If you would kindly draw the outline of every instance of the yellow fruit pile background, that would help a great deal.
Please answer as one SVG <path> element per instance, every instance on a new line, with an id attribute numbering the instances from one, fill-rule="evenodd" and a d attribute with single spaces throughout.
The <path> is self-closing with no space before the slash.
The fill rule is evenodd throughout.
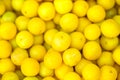
<path id="1" fill-rule="evenodd" d="M 0 80 L 120 80 L 120 0 L 0 0 Z"/>

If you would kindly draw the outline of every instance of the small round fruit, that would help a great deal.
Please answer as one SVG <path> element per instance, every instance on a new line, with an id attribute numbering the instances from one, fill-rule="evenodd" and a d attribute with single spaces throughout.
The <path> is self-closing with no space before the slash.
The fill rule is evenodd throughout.
<path id="1" fill-rule="evenodd" d="M 39 45 L 34 45 L 30 48 L 29 53 L 31 58 L 33 58 L 39 61 L 42 61 L 44 58 L 45 53 L 46 55 L 46 50 L 44 46 L 37 44 Z"/>
<path id="2" fill-rule="evenodd" d="M 71 13 L 68 13 L 64 14 L 61 18 L 59 23 L 61 27 L 63 30 L 63 31 L 67 32 L 71 32 L 77 29 L 78 25 L 78 18 L 75 14 Z"/>
<path id="3" fill-rule="evenodd" d="M 112 50 L 118 46 L 119 42 L 119 38 L 118 37 L 110 38 L 103 36 L 100 38 L 100 43 L 103 49 L 108 50 Z"/>
<path id="4" fill-rule="evenodd" d="M 2 58 L 4 59 L 0 59 L 0 74 L 2 74 L 2 75 L 6 73 L 6 72 L 15 71 L 15 66 L 11 60 L 10 58 Z"/>
<path id="5" fill-rule="evenodd" d="M 116 80 L 117 78 L 117 73 L 116 69 L 112 66 L 105 65 L 101 67 L 101 75 L 100 80 Z"/>
<path id="6" fill-rule="evenodd" d="M 81 59 L 81 54 L 79 50 L 75 48 L 68 48 L 70 49 L 66 49 L 63 53 L 63 60 L 66 65 L 70 66 L 74 66 L 78 64 L 78 63 Z"/>
<path id="7" fill-rule="evenodd" d="M 55 14 L 55 10 L 54 6 L 52 2 L 42 2 L 39 7 L 38 10 L 38 14 L 42 19 L 46 21 L 51 20 L 54 18 Z"/>
<path id="8" fill-rule="evenodd" d="M 88 19 L 93 22 L 99 22 L 103 20 L 104 20 L 106 14 L 104 8 L 102 6 L 98 5 L 93 5 L 95 6 L 92 6 L 88 9 L 87 14 Z"/>
<path id="9" fill-rule="evenodd" d="M 1 79 L 2 80 L 19 80 L 19 79 L 18 75 L 14 72 L 10 71 L 11 72 L 7 72 L 4 74 L 3 75 Z"/>
<path id="10" fill-rule="evenodd" d="M 19 31 L 24 30 L 28 29 L 27 28 L 27 26 L 29 19 L 29 18 L 25 16 L 18 16 L 15 21 L 15 23 L 17 27 L 17 28 Z"/>
<path id="11" fill-rule="evenodd" d="M 67 13 L 71 11 L 73 7 L 73 3 L 72 0 L 54 0 L 54 5 L 56 10 L 59 14 L 63 14 Z"/>
<path id="12" fill-rule="evenodd" d="M 54 35 L 54 36 L 52 40 L 52 45 L 53 49 L 57 50 L 58 51 L 63 51 L 67 49 L 67 47 L 68 49 L 71 43 L 71 39 L 70 35 L 65 32 L 61 31 L 60 31 L 58 32 Z"/>
<path id="13" fill-rule="evenodd" d="M 29 32 L 25 30 L 26 31 L 22 30 L 24 31 L 20 31 L 16 36 L 16 42 L 19 47 L 22 48 L 26 49 L 29 48 L 33 45 L 34 39 L 33 35 Z"/>
<path id="14" fill-rule="evenodd" d="M 83 47 L 83 54 L 86 59 L 91 60 L 95 60 L 99 58 L 102 52 L 102 50 L 98 42 L 94 41 L 90 41 L 86 42 L 86 43 Z"/>
<path id="15" fill-rule="evenodd" d="M 12 22 L 5 22 L 1 24 L 0 27 L 0 36 L 2 39 L 9 40 L 13 39 L 16 35 L 17 31 L 16 25 Z"/>
<path id="16" fill-rule="evenodd" d="M 12 47 L 10 43 L 8 41 L 4 40 L 0 40 L 0 58 L 6 58 L 10 56 L 12 51 Z"/>
<path id="17" fill-rule="evenodd" d="M 52 44 L 52 40 L 54 36 L 58 31 L 57 29 L 51 29 L 47 30 L 44 34 L 44 39 L 47 44 L 52 45 L 51 42 Z"/>
<path id="18" fill-rule="evenodd" d="M 33 0 L 25 0 L 22 6 L 21 11 L 24 16 L 29 17 L 33 17 L 37 16 L 37 13 L 39 5 L 37 1 Z"/>
<path id="19" fill-rule="evenodd" d="M 11 59 L 14 64 L 18 66 L 20 66 L 23 60 L 27 58 L 28 58 L 28 54 L 27 50 L 17 47 L 18 48 L 15 48 L 11 54 Z"/>
<path id="20" fill-rule="evenodd" d="M 38 61 L 36 59 L 32 58 L 27 58 L 25 59 L 24 59 L 21 65 L 21 69 L 22 73 L 26 76 L 36 76 L 39 72 L 39 67 L 40 69 Z M 29 66 L 29 67 L 28 68 L 28 66 Z"/>
<path id="21" fill-rule="evenodd" d="M 86 39 L 91 40 L 95 40 L 99 38 L 101 34 L 101 31 L 98 25 L 96 24 L 90 24 L 87 26 L 86 27 L 84 30 L 84 34 L 86 38 Z"/>
<path id="22" fill-rule="evenodd" d="M 103 35 L 109 38 L 117 37 L 120 33 L 120 29 L 119 24 L 112 19 L 106 19 L 108 20 L 104 20 L 101 25 L 100 28 L 101 26 L 101 31 Z"/>
<path id="23" fill-rule="evenodd" d="M 84 80 L 99 80 L 100 76 L 100 70 L 98 66 L 92 63 L 91 63 L 89 64 L 88 64 L 84 67 L 82 71 L 82 75 Z"/>
<path id="24" fill-rule="evenodd" d="M 8 22 L 9 21 L 10 22 L 14 22 L 16 18 L 16 14 L 14 12 L 10 11 L 6 11 L 2 16 L 1 19 L 1 23 Z"/>
<path id="25" fill-rule="evenodd" d="M 104 9 L 108 10 L 114 7 L 115 3 L 115 0 L 97 0 L 97 3 L 103 7 Z"/>
<path id="26" fill-rule="evenodd" d="M 89 7 L 89 3 L 88 5 L 87 1 L 83 0 L 78 0 L 73 3 L 73 7 L 72 12 L 78 16 L 81 17 L 85 16 Z"/>
<path id="27" fill-rule="evenodd" d="M 30 19 L 27 25 L 28 31 L 35 35 L 39 35 L 45 32 L 46 28 L 46 26 L 45 22 L 41 19 L 37 17 L 33 17 L 35 18 Z"/>
<path id="28" fill-rule="evenodd" d="M 97 63 L 100 67 L 104 65 L 109 65 L 113 66 L 114 65 L 114 61 L 112 55 L 112 53 L 107 51 L 103 51 L 105 52 L 102 52 L 101 56 L 98 58 Z"/>
<path id="29" fill-rule="evenodd" d="M 84 35 L 82 34 L 84 33 L 79 32 L 75 31 L 77 32 L 73 32 L 70 34 L 71 38 L 71 43 L 70 47 L 75 48 L 79 50 L 81 50 L 83 47 L 86 41 L 86 39 Z"/>
<path id="30" fill-rule="evenodd" d="M 54 50 L 50 50 L 52 51 L 48 51 L 44 57 L 44 62 L 45 66 L 51 69 L 54 69 L 60 66 L 62 62 L 62 58 L 61 53 L 58 52 Z"/>

